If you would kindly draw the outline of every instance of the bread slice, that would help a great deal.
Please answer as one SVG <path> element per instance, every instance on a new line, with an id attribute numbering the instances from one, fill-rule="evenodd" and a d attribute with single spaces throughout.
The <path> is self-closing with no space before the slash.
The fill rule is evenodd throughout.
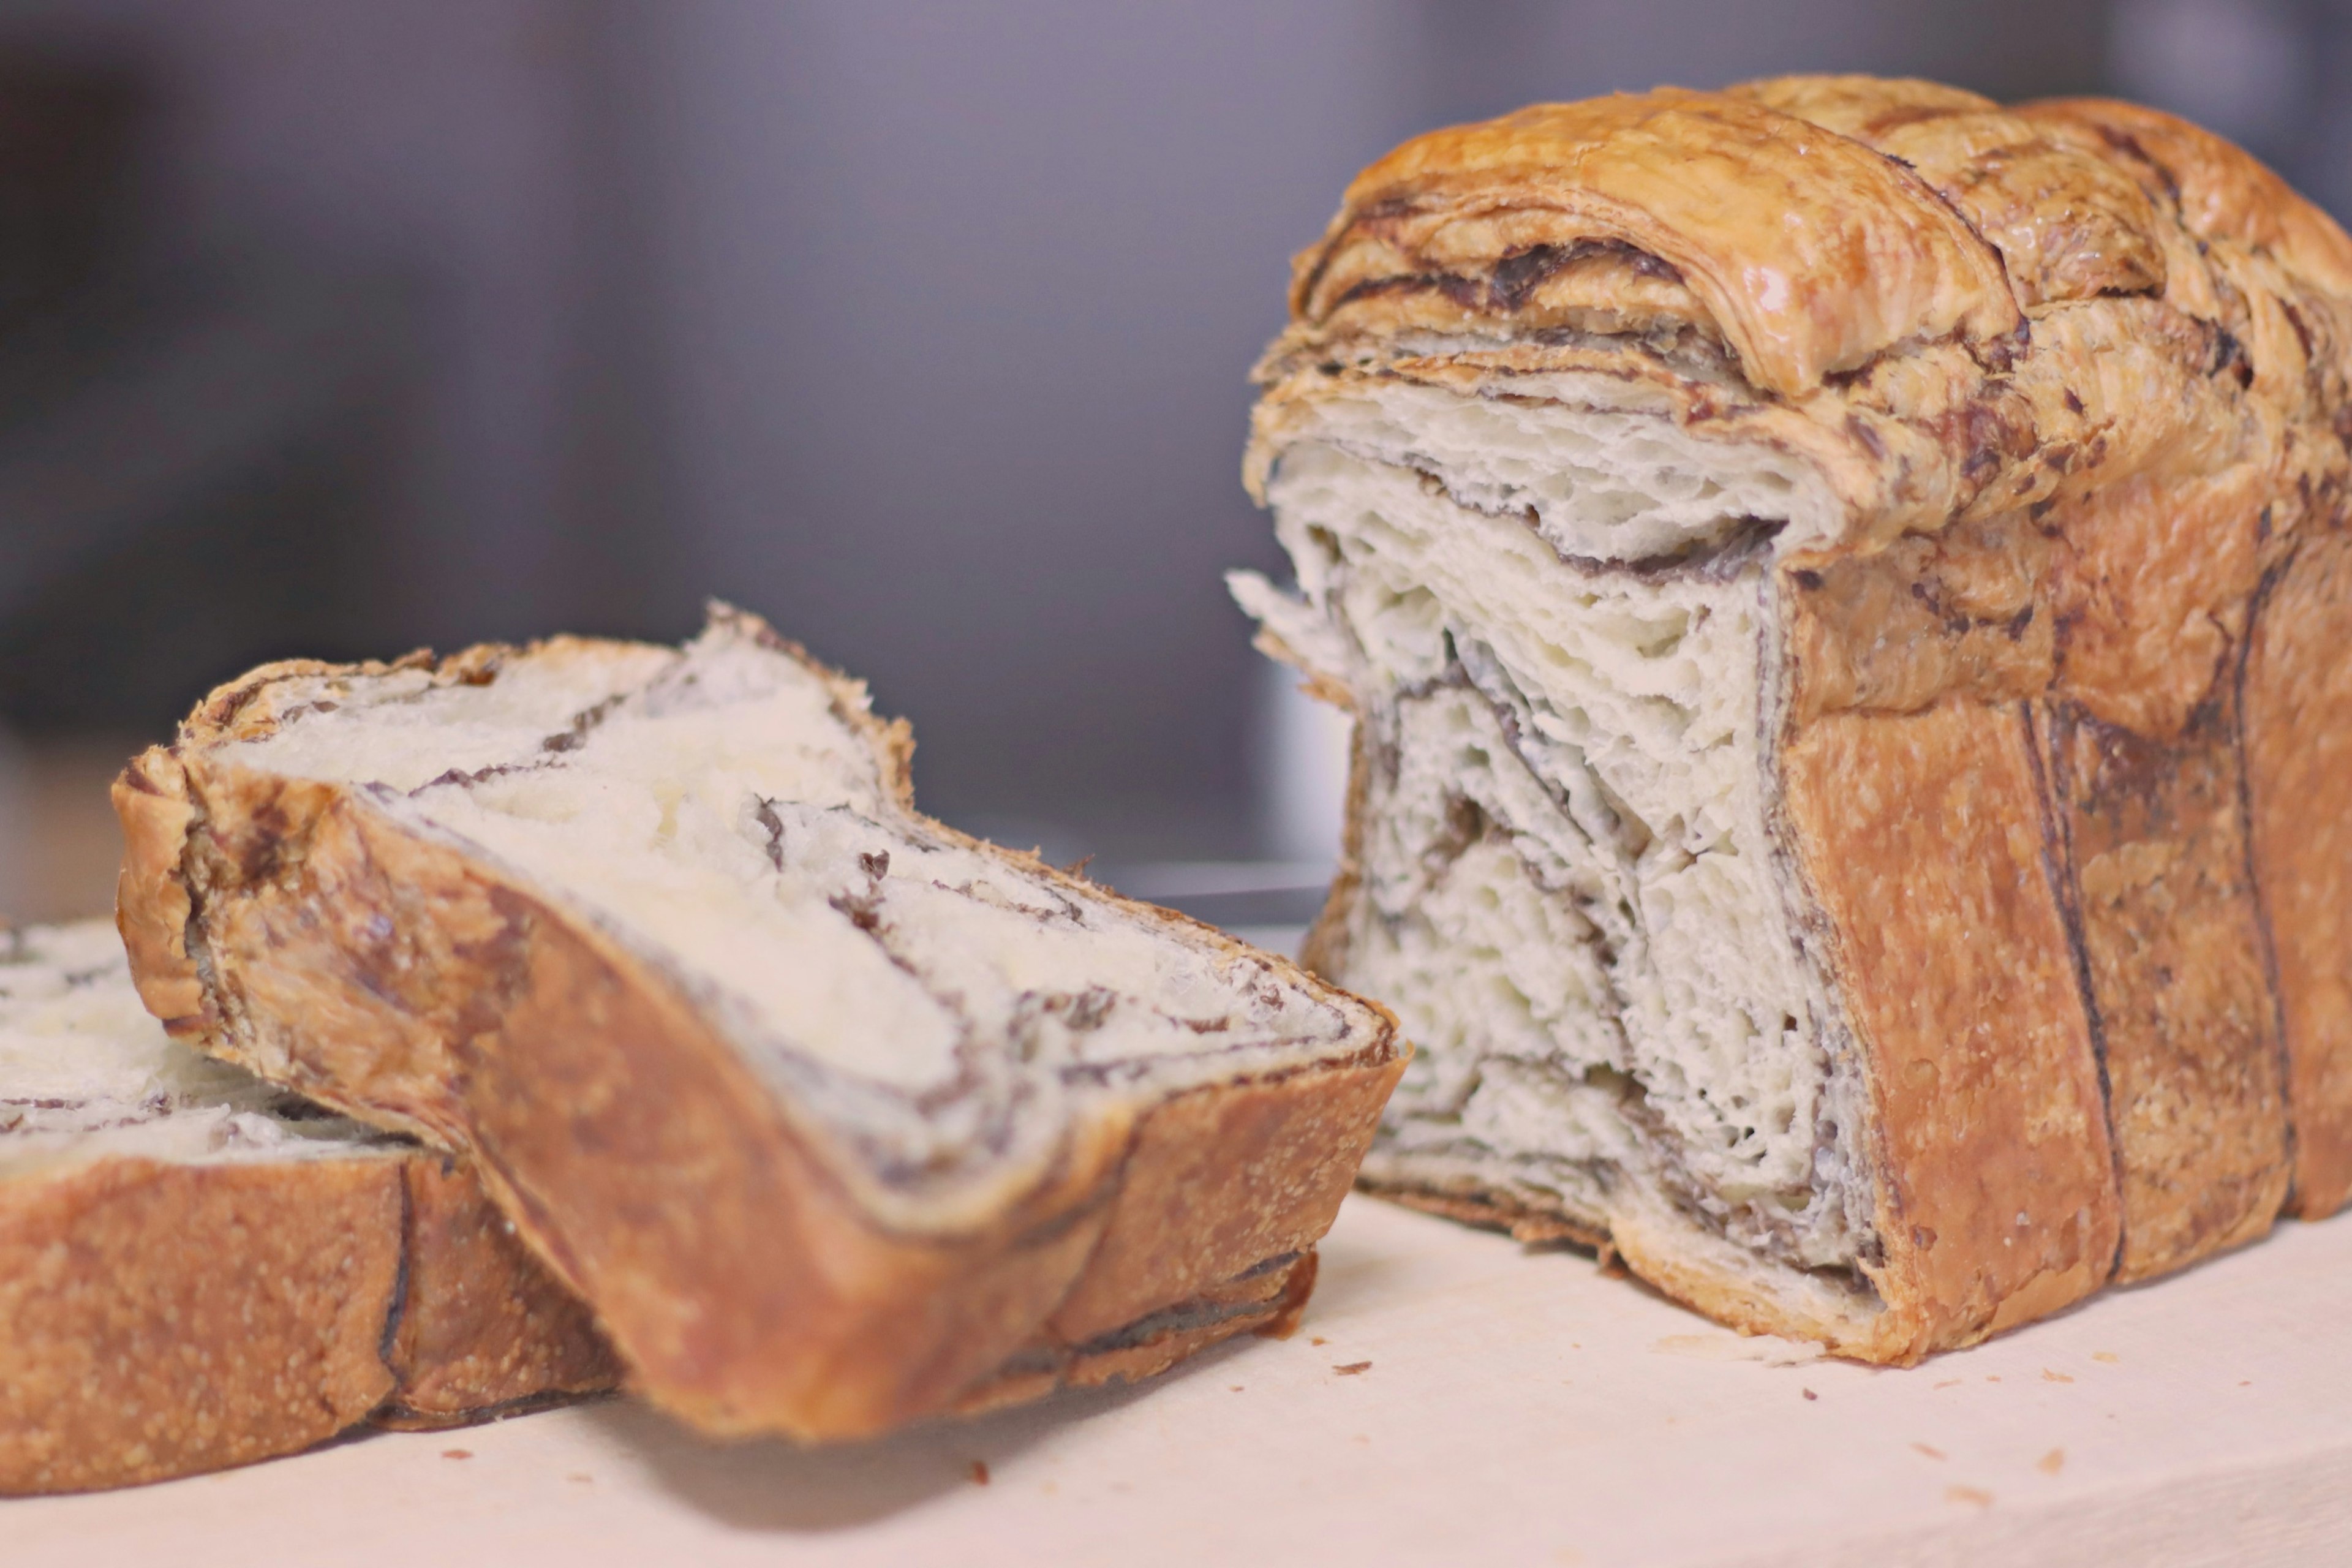
<path id="1" fill-rule="evenodd" d="M 2280 1208 L 2330 1213 L 2352 1178 L 2352 535 L 2347 530 L 2352 242 L 2243 153 L 2158 112 L 2087 100 L 2012 109 L 1923 82 L 1805 78 L 1543 106 L 1413 141 L 1359 175 L 1328 233 L 1297 260 L 1292 323 L 1265 358 L 1247 474 L 1297 567 L 1297 593 L 1236 579 L 1267 647 L 1359 719 L 1347 858 L 1307 956 L 1323 974 L 1393 1005 L 1421 1047 L 1364 1173 L 1379 1191 L 1517 1233 L 1612 1247 L 1644 1278 L 1727 1321 L 1895 1363 L 1961 1343 L 2264 1233 Z"/>
<path id="2" fill-rule="evenodd" d="M 462 1164 L 335 1115 L 170 1040 L 139 1002 L 112 923 L 100 921 L 0 933 L 0 1493 L 79 1490 L 163 1479 L 300 1450 L 357 1424 L 434 1427 L 485 1419 L 613 1385 L 616 1369 L 583 1309 L 521 1250 Z"/>
<path id="3" fill-rule="evenodd" d="M 470 1155 L 523 1235 L 595 1308 L 646 1394 L 708 1431 L 850 1438 L 935 1413 L 1159 1370 L 1200 1345 L 1296 1316 L 1328 1228 L 1409 1052 L 1386 1015 L 1234 940 L 923 819 L 909 804 L 907 730 L 871 718 L 863 687 L 817 667 L 753 617 L 725 610 L 685 649 L 570 638 L 373 666 L 274 665 L 220 689 L 116 786 L 129 846 L 120 905 L 142 994 L 177 1036 L 354 1115 Z"/>

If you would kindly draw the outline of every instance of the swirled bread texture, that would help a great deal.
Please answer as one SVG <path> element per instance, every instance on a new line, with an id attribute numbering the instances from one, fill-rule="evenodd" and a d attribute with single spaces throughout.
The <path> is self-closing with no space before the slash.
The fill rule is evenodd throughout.
<path id="1" fill-rule="evenodd" d="M 1266 647 L 1358 718 L 1348 846 L 1309 963 L 1394 1009 L 1421 1047 L 1365 1168 L 1374 1188 L 1467 1219 L 1611 1247 L 1658 1287 L 1727 1321 L 1894 1363 L 1959 1344 L 2263 1234 L 2277 1214 L 2327 1215 L 2352 1186 L 2352 241 L 2250 156 L 2180 120 L 2118 102 L 2065 100 L 2011 108 L 1927 82 L 1812 76 L 1546 106 L 1416 139 L 1360 174 L 1324 237 L 1296 259 L 1290 325 L 1264 357 L 1246 475 L 1296 565 L 1296 589 L 1235 578 Z"/>
<path id="2" fill-rule="evenodd" d="M 317 1100 L 472 1158 L 520 1233 L 593 1306 L 645 1394 L 708 1430 L 841 1439 L 1076 1383 L 1146 1375 L 1220 1338 L 1291 1321 L 1313 1281 L 1314 1246 L 1336 1214 L 1409 1050 L 1384 1013 L 1223 935 L 924 819 L 910 804 L 908 731 L 872 718 L 864 688 L 817 666 L 753 617 L 725 609 L 685 648 L 573 638 L 373 666 L 278 665 L 222 688 L 116 787 L 129 847 L 120 904 L 143 997 L 176 1035 Z"/>

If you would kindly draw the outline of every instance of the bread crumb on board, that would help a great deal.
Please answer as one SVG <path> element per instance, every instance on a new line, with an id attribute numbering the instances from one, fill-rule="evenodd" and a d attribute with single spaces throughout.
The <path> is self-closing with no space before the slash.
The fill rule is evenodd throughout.
<path id="1" fill-rule="evenodd" d="M 1948 1457 L 1944 1452 L 1925 1443 L 1915 1441 L 1909 1446 L 1916 1451 L 1931 1459 L 1940 1461 L 1945 1460 Z"/>
<path id="2" fill-rule="evenodd" d="M 1989 1490 L 1972 1487 L 1956 1485 L 1948 1488 L 1946 1493 L 1947 1500 L 1955 1503 L 1964 1503 L 1981 1508 L 1990 1508 L 1995 1500 Z"/>
<path id="3" fill-rule="evenodd" d="M 1335 1373 L 1345 1376 L 1360 1374 L 1369 1370 L 1373 1363 L 1368 1360 L 1354 1363 L 1335 1364 L 1332 1369 Z"/>
<path id="4" fill-rule="evenodd" d="M 2065 1461 L 2064 1450 L 2061 1447 L 2054 1447 L 2036 1462 L 2036 1468 L 2047 1475 L 2056 1477 L 2062 1470 Z"/>
<path id="5" fill-rule="evenodd" d="M 452 1447 L 442 1451 L 441 1456 L 444 1459 L 460 1460 L 470 1459 L 473 1456 L 471 1450 L 460 1447 Z"/>
<path id="6" fill-rule="evenodd" d="M 2072 1376 L 2047 1368 L 2043 1368 L 2041 1374 L 2042 1381 L 2056 1384 L 2073 1384 L 2075 1380 Z"/>

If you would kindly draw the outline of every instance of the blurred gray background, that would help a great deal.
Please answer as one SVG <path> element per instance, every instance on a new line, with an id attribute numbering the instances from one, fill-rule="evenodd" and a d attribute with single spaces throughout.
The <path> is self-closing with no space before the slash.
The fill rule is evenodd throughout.
<path id="1" fill-rule="evenodd" d="M 948 818 L 1070 856 L 1229 860 L 1269 852 L 1263 679 L 1219 573 L 1278 561 L 1236 480 L 1253 354 L 1280 322 L 1287 256 L 1316 235 L 1351 171 L 1411 132 L 1538 100 L 1806 68 L 1933 75 L 2004 97 L 2105 89 L 2172 106 L 2244 141 L 2336 211 L 2352 209 L 2352 0 L 1132 0 L 1117 7 L 1060 0 L 0 0 L 0 909 L 28 915 L 99 903 L 111 851 L 98 781 L 212 683 L 264 657 L 374 655 L 563 629 L 679 637 L 713 594 L 762 612 L 916 722 L 922 799 Z"/>

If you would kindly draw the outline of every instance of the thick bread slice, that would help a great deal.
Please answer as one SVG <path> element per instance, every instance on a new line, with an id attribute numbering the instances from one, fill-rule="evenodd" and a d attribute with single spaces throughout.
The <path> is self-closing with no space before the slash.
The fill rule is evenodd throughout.
<path id="1" fill-rule="evenodd" d="M 572 639 L 360 667 L 275 665 L 214 693 L 170 746 L 139 758 L 116 788 L 129 845 L 120 906 L 144 998 L 176 1035 L 353 1114 L 472 1155 L 524 1237 L 593 1305 L 646 1394 L 708 1430 L 849 1438 L 941 1411 L 1159 1369 L 1199 1344 L 1294 1317 L 1328 1228 L 1409 1052 L 1386 1015 L 1225 936 L 928 822 L 909 804 L 907 731 L 870 718 L 863 688 L 814 665 L 754 618 L 722 610 L 687 649 Z"/>
<path id="2" fill-rule="evenodd" d="M 1365 1168 L 1379 1191 L 1520 1233 L 1612 1244 L 1638 1272 L 1725 1320 L 1892 1362 L 1963 1342 L 2263 1234 L 2283 1207 L 2325 1215 L 2352 1193 L 2352 240 L 2242 152 L 2168 116 L 2103 101 L 2001 107 L 1934 84 L 1823 76 L 1547 106 L 1417 139 L 1364 172 L 1295 271 L 1292 324 L 1266 354 L 1246 474 L 1297 567 L 1297 593 L 1238 577 L 1263 644 L 1359 716 L 1347 858 L 1308 952 L 1320 973 L 1394 1006 L 1422 1048 Z"/>
<path id="3" fill-rule="evenodd" d="M 0 1493 L 79 1490 L 163 1479 L 300 1450 L 356 1424 L 449 1426 L 613 1385 L 616 1370 L 584 1310 L 521 1250 L 462 1165 L 331 1114 L 171 1041 L 141 1005 L 110 923 L 11 931 L 0 942 Z"/>

